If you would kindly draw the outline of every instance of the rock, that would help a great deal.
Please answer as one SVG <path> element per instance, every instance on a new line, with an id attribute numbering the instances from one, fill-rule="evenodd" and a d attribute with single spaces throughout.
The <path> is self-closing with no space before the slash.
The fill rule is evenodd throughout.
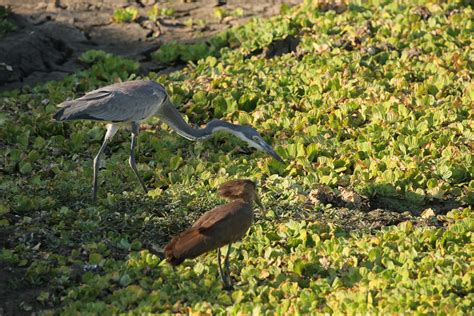
<path id="1" fill-rule="evenodd" d="M 83 65 L 77 62 L 78 57 L 84 52 L 91 49 L 101 49 L 107 52 L 141 61 L 143 74 L 151 70 L 161 74 L 174 71 L 183 66 L 164 68 L 151 60 L 150 54 L 159 43 L 154 39 L 160 35 L 160 42 L 168 42 L 174 40 L 181 42 L 193 42 L 201 38 L 207 38 L 213 33 L 226 27 L 225 25 L 212 23 L 213 10 L 218 1 L 194 0 L 166 1 L 166 5 L 177 10 L 177 14 L 163 19 L 161 26 L 146 23 L 146 12 L 150 6 L 165 1 L 148 0 L 0 0 L 0 5 L 10 5 L 13 13 L 9 18 L 17 26 L 17 30 L 4 36 L 0 41 L 0 90 L 8 90 L 28 85 L 32 86 L 53 79 L 59 79 L 68 74 L 81 70 Z M 255 15 L 268 16 L 278 13 L 282 2 L 292 5 L 302 2 L 299 0 L 264 0 L 256 2 L 238 0 L 230 4 L 231 8 L 238 6 L 244 8 L 245 16 L 232 18 L 232 23 L 242 22 Z M 130 5 L 137 6 L 141 14 L 140 25 L 134 23 L 112 24 L 111 18 L 115 9 Z M 269 56 L 285 53 L 293 50 L 291 42 L 282 41 L 266 52 Z M 199 28 L 186 28 L 184 22 L 191 18 L 195 21 L 205 21 L 204 26 Z"/>
<path id="2" fill-rule="evenodd" d="M 426 219 L 429 218 L 436 216 L 436 214 L 432 208 L 427 208 L 429 209 L 425 209 L 421 214 L 421 217 Z"/>
<path id="3" fill-rule="evenodd" d="M 145 40 L 150 32 L 150 30 L 142 28 L 139 24 L 135 23 L 123 23 L 121 24 L 113 24 L 105 26 L 97 27 L 91 30 L 89 34 L 92 40 L 97 42 L 104 41 L 110 43 L 115 43 L 118 45 L 126 39 L 131 42 L 136 41 Z"/>
<path id="4" fill-rule="evenodd" d="M 7 71 L 11 72 L 13 71 L 13 67 L 2 62 L 0 62 L 0 67 Z"/>
<path id="5" fill-rule="evenodd" d="M 157 1 L 155 0 L 139 0 L 140 3 L 145 6 L 151 6 L 155 4 L 156 4 Z"/>
<path id="6" fill-rule="evenodd" d="M 48 6 L 48 4 L 44 2 L 41 2 L 37 4 L 37 5 L 34 9 L 34 10 L 39 11 L 45 10 Z"/>
<path id="7" fill-rule="evenodd" d="M 57 15 L 55 21 L 68 24 L 74 24 L 75 20 L 74 16 L 69 12 L 71 11 L 63 10 Z"/>
<path id="8" fill-rule="evenodd" d="M 316 2 L 320 11 L 325 12 L 331 10 L 335 11 L 338 14 L 340 14 L 347 10 L 347 4 L 342 0 L 318 0 Z"/>
<path id="9" fill-rule="evenodd" d="M 61 63 L 66 57 L 67 53 L 57 49 L 56 45 L 52 39 L 35 33 L 31 33 L 26 36 L 19 37 L 11 36 L 3 39 L 2 44 L 3 49 L 0 49 L 0 60 L 7 60 L 14 66 L 11 72 L 0 72 L 0 84 L 18 80 L 24 76 L 35 71 L 42 71 L 46 72 L 50 71 L 52 67 L 52 63 Z"/>
<path id="10" fill-rule="evenodd" d="M 321 185 L 318 186 L 318 187 L 310 192 L 308 196 L 308 201 L 312 204 L 322 204 L 333 203 L 336 199 L 336 197 L 334 193 L 329 186 Z"/>
<path id="11" fill-rule="evenodd" d="M 420 18 L 424 20 L 428 20 L 431 16 L 432 14 L 428 8 L 424 6 L 420 6 L 415 9 L 414 9 L 413 13 L 416 15 L 420 16 Z"/>
<path id="12" fill-rule="evenodd" d="M 59 9 L 56 4 L 55 2 L 51 2 L 47 4 L 46 9 L 47 12 L 57 12 Z"/>
<path id="13" fill-rule="evenodd" d="M 405 49 L 405 54 L 406 52 L 408 58 L 410 58 L 410 59 L 421 55 L 422 53 L 422 51 L 418 48 L 411 48 L 406 50 Z"/>
<path id="14" fill-rule="evenodd" d="M 109 5 L 110 5 L 115 8 L 117 7 L 124 6 L 125 6 L 134 2 L 136 1 L 130 0 L 102 0 L 103 3 Z"/>
<path id="15" fill-rule="evenodd" d="M 343 202 L 347 204 L 350 204 L 355 207 L 360 207 L 362 204 L 362 197 L 353 190 L 343 187 L 339 187 L 340 195 Z"/>
<path id="16" fill-rule="evenodd" d="M 16 0 L 0 0 L 0 5 L 6 6 L 10 6 L 14 7 L 20 5 L 32 8 L 36 7 L 40 5 L 44 5 L 45 7 L 49 4 L 47 3 L 56 2 L 53 0 L 46 0 L 42 1 L 34 0 L 20 0 L 22 1 Z"/>
<path id="17" fill-rule="evenodd" d="M 143 28 L 149 29 L 154 31 L 154 32 L 159 34 L 160 32 L 160 28 L 158 24 L 153 22 L 149 20 L 146 20 L 141 24 Z"/>
<path id="18" fill-rule="evenodd" d="M 46 12 L 41 12 L 37 14 L 33 14 L 29 16 L 29 20 L 30 20 L 32 24 L 36 25 L 40 25 L 52 20 L 56 15 L 56 14 L 52 12 L 48 12 L 44 11 Z"/>

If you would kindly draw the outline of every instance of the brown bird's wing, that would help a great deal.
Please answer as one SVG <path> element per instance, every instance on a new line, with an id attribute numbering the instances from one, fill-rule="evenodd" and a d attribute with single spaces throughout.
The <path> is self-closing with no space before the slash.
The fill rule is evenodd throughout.
<path id="1" fill-rule="evenodd" d="M 218 206 L 202 215 L 192 226 L 200 229 L 201 232 L 209 228 L 234 216 L 234 214 L 240 210 L 244 203 L 237 201 L 232 202 L 224 205 Z"/>

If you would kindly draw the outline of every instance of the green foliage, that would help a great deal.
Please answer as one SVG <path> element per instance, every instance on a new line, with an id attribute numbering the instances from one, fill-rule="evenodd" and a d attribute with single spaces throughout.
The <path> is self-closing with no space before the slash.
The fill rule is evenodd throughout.
<path id="1" fill-rule="evenodd" d="M 134 79 L 138 63 L 99 51 L 88 51 L 79 59 L 90 67 L 59 81 L 0 95 L 0 152 L 2 180 L 0 184 L 0 268 L 7 268 L 9 297 L 20 297 L 18 305 L 24 312 L 41 309 L 44 314 L 195 313 L 232 314 L 401 314 L 469 314 L 472 306 L 473 211 L 474 189 L 472 153 L 473 132 L 472 35 L 472 8 L 459 2 L 425 4 L 431 15 L 424 19 L 411 2 L 373 1 L 366 4 L 349 4 L 345 12 L 322 11 L 309 2 L 295 8 L 282 8 L 282 15 L 266 20 L 257 19 L 212 38 L 208 43 L 185 45 L 170 43 L 161 47 L 154 57 L 162 61 L 194 61 L 189 67 L 162 77 L 150 72 L 148 78 L 163 83 L 177 107 L 194 125 L 216 118 L 255 126 L 288 163 L 282 164 L 258 152 L 244 153 L 235 148 L 243 145 L 237 138 L 221 134 L 203 142 L 192 143 L 178 136 L 154 117 L 144 124 L 138 143 L 138 167 L 152 191 L 145 197 L 127 163 L 130 141 L 128 133 L 119 132 L 111 143 L 100 177 L 99 203 L 89 203 L 93 157 L 100 147 L 105 129 L 98 123 L 80 121 L 61 124 L 50 121 L 57 104 L 109 83 Z M 259 183 L 261 199 L 268 209 L 264 217 L 259 210 L 250 232 L 231 254 L 231 273 L 237 284 L 232 292 L 221 291 L 214 252 L 172 269 L 153 252 L 205 211 L 223 202 L 214 192 L 217 185 L 231 178 L 251 178 Z M 390 208 L 413 213 L 409 221 L 390 221 L 388 209 L 377 210 L 379 215 L 374 221 L 393 225 L 379 230 L 353 230 L 373 213 L 314 200 L 311 193 L 322 183 L 336 191 L 351 187 L 370 200 Z M 301 39 L 295 52 L 265 58 L 258 53 L 289 34 Z M 32 301 L 23 293 L 36 293 Z"/>
<path id="2" fill-rule="evenodd" d="M 149 19 L 153 22 L 156 22 L 158 17 L 161 16 L 171 16 L 176 13 L 176 10 L 172 8 L 160 7 L 156 4 L 151 8 L 151 9 L 147 11 L 147 15 Z"/>
<path id="3" fill-rule="evenodd" d="M 130 7 L 123 8 L 119 8 L 114 11 L 112 18 L 113 21 L 117 23 L 129 23 L 135 21 L 138 17 L 139 15 L 138 8 L 137 8 L 133 6 L 128 6 Z"/>
<path id="4" fill-rule="evenodd" d="M 11 13 L 10 7 L 0 6 L 0 37 L 1 37 L 8 33 L 16 30 L 16 26 L 11 22 L 7 20 L 8 15 Z"/>
<path id="5" fill-rule="evenodd" d="M 209 41 L 209 43 L 202 42 L 191 44 L 178 43 L 175 41 L 170 42 L 163 45 L 157 51 L 152 54 L 153 59 L 161 63 L 170 63 L 178 61 L 188 62 L 195 61 L 211 56 L 218 56 L 220 49 L 228 45 L 228 35 L 227 31 L 223 31 Z"/>
<path id="6" fill-rule="evenodd" d="M 219 21 L 219 22 L 223 20 L 226 17 L 230 17 L 228 16 L 235 17 L 240 17 L 244 16 L 244 12 L 242 8 L 237 8 L 233 11 L 230 11 L 222 7 L 218 7 L 214 9 L 214 15 Z"/>

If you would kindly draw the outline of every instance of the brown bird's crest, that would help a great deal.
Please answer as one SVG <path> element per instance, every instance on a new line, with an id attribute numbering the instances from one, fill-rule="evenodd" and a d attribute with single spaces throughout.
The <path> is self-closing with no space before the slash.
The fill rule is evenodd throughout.
<path id="1" fill-rule="evenodd" d="M 253 181 L 249 180 L 231 180 L 221 185 L 218 189 L 219 195 L 223 197 L 231 200 L 243 197 L 247 192 L 251 192 L 256 190 L 256 185 Z"/>

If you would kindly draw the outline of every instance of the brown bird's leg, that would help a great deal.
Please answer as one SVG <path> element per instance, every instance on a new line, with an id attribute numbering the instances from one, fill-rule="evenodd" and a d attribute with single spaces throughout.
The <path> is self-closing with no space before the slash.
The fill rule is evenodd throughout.
<path id="1" fill-rule="evenodd" d="M 232 288 L 232 281 L 230 275 L 229 258 L 229 257 L 231 250 L 231 244 L 232 246 L 231 242 L 228 246 L 228 248 L 226 256 L 224 262 L 224 264 L 226 272 L 226 276 L 227 284 L 225 287 L 228 289 Z"/>
<path id="2" fill-rule="evenodd" d="M 132 139 L 131 140 L 131 145 L 129 163 L 134 173 L 138 179 L 145 193 L 147 193 L 147 189 L 144 182 L 143 181 L 140 176 L 137 169 L 135 159 L 134 149 L 136 145 L 136 139 L 138 135 L 139 131 L 139 126 L 137 123 L 133 122 L 131 124 L 132 133 L 131 134 Z"/>
<path id="3" fill-rule="evenodd" d="M 226 281 L 225 276 L 224 276 L 222 267 L 221 262 L 221 253 L 220 248 L 217 248 L 217 254 L 218 268 L 221 279 L 223 283 L 224 288 L 226 288 Z"/>

